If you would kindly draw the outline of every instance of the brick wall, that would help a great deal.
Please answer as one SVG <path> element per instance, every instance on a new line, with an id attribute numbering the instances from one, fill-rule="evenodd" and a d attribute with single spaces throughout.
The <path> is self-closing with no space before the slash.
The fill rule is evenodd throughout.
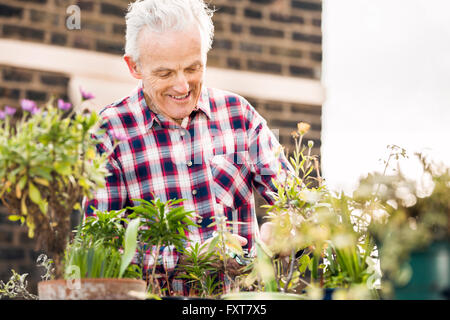
<path id="1" fill-rule="evenodd" d="M 13 39 L 17 39 L 29 41 L 75 48 L 92 50 L 116 54 L 123 54 L 124 25 L 124 15 L 128 2 L 124 0 L 95 1 L 51 0 L 22 1 L 4 0 L 0 6 L 0 37 Z M 66 25 L 66 20 L 70 15 L 66 13 L 67 8 L 74 4 L 78 5 L 81 11 L 81 29 L 67 30 Z"/>
<path id="2" fill-rule="evenodd" d="M 209 55 L 209 65 L 219 67 L 270 73 L 305 78 L 320 79 L 322 54 L 321 43 L 321 0 L 212 0 L 209 5 L 217 10 L 214 16 L 215 30 L 215 38 L 212 50 Z M 3 0 L 0 6 L 0 37 L 16 39 L 123 55 L 125 24 L 123 19 L 129 0 L 104 0 L 100 1 L 80 0 L 48 0 L 26 1 Z M 69 16 L 65 10 L 72 4 L 78 5 L 81 11 L 81 30 L 67 30 L 65 21 Z"/>
<path id="3" fill-rule="evenodd" d="M 322 54 L 321 47 L 321 0 L 302 1 L 290 0 L 215 0 L 211 2 L 217 10 L 214 16 L 215 30 L 215 38 L 212 50 L 208 57 L 210 65 L 220 67 L 269 73 L 290 76 L 316 79 L 320 78 Z"/>
<path id="4" fill-rule="evenodd" d="M 220 68 L 241 70 L 320 80 L 322 55 L 321 14 L 322 9 L 321 0 L 210 0 L 210 6 L 215 6 L 216 12 L 213 19 L 215 24 L 215 39 L 208 57 L 208 65 Z M 0 4 L 0 38 L 12 39 L 121 55 L 123 55 L 125 25 L 123 16 L 130 0 L 2 0 Z M 0 65 L 0 109 L 5 105 L 18 107 L 20 99 L 25 98 L 44 102 L 52 95 L 68 100 L 68 87 L 69 77 L 64 74 L 4 65 Z M 293 148 L 293 141 L 290 134 L 295 129 L 298 122 L 305 121 L 312 125 L 311 131 L 306 135 L 307 140 L 314 140 L 314 153 L 319 153 L 321 125 L 321 106 L 305 105 L 292 102 L 269 101 L 259 97 L 244 96 L 268 122 L 270 128 L 278 130 L 280 142 L 291 152 Z M 7 220 L 5 209 L 0 206 L 0 280 L 8 280 L 11 267 L 21 273 L 30 273 L 29 278 L 32 292 L 36 294 L 36 284 L 43 272 L 34 264 L 39 252 L 35 251 L 33 239 L 28 239 L 26 229 L 17 224 Z M 66 29 L 67 7 L 73 4 L 79 5 L 81 12 L 81 30 Z M 256 196 L 257 205 L 263 204 L 262 197 Z M 258 216 L 260 221 L 265 212 L 258 209 Z"/>
<path id="5" fill-rule="evenodd" d="M 0 106 L 7 105 L 18 108 L 20 105 L 20 99 L 30 99 L 38 102 L 38 104 L 47 102 L 52 96 L 56 98 L 61 98 L 67 101 L 68 97 L 67 87 L 69 82 L 69 76 L 59 73 L 41 71 L 3 65 L 0 65 Z"/>

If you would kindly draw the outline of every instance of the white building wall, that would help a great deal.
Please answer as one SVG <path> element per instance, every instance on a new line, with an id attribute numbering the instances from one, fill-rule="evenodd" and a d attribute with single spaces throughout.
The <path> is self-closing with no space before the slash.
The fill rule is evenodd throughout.
<path id="1" fill-rule="evenodd" d="M 382 165 L 379 159 L 387 156 L 386 145 L 397 144 L 411 152 L 429 149 L 434 156 L 450 165 L 450 0 L 324 0 L 323 13 L 323 45 L 324 55 L 322 80 L 327 94 L 322 117 L 322 156 L 323 174 L 332 188 L 351 191 L 360 176 L 372 170 L 381 170 Z"/>

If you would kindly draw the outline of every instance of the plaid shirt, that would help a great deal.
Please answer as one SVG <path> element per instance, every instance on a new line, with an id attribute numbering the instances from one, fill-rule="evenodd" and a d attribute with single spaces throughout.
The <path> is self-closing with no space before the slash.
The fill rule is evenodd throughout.
<path id="1" fill-rule="evenodd" d="M 245 248 L 251 250 L 259 233 L 252 188 L 254 187 L 269 203 L 273 202 L 269 192 L 277 191 L 272 182 L 282 168 L 286 169 L 290 166 L 282 152 L 278 152 L 280 145 L 275 136 L 267 126 L 266 122 L 244 98 L 229 92 L 204 87 L 196 108 L 180 125 L 152 112 L 145 101 L 141 82 L 131 95 L 118 102 L 108 106 L 100 112 L 103 120 L 101 128 L 107 130 L 103 136 L 98 136 L 103 142 L 97 145 L 98 152 L 112 152 L 108 166 L 111 175 L 106 178 L 106 188 L 97 191 L 93 198 L 85 201 L 85 215 L 93 215 L 92 206 L 102 211 L 116 210 L 140 204 L 130 199 L 140 199 L 151 200 L 155 197 L 165 201 L 172 199 L 187 199 L 181 204 L 188 210 L 193 210 L 200 218 L 197 222 L 200 228 L 190 228 L 189 240 L 202 242 L 211 237 L 216 227 L 208 227 L 213 221 L 211 217 L 218 214 L 225 214 L 229 221 L 245 222 L 245 224 L 234 224 L 232 232 L 247 238 L 248 242 Z M 173 247 L 162 247 L 157 266 L 158 273 L 173 275 L 178 261 L 179 255 Z M 145 255 L 143 263 L 144 274 L 152 270 L 154 259 L 148 250 Z M 113 151 L 113 133 L 127 137 Z M 183 292 L 183 280 L 173 280 L 172 288 L 178 292 Z"/>

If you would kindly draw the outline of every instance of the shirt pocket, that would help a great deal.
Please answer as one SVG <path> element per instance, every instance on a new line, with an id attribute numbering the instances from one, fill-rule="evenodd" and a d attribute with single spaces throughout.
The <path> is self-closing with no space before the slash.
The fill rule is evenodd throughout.
<path id="1" fill-rule="evenodd" d="M 247 150 L 246 151 L 238 152 L 216 155 L 212 156 L 210 159 L 210 164 L 213 181 L 212 182 L 212 190 L 216 198 L 216 202 L 226 207 L 236 209 L 247 204 L 250 200 L 252 195 L 251 180 L 251 174 L 249 159 Z"/>

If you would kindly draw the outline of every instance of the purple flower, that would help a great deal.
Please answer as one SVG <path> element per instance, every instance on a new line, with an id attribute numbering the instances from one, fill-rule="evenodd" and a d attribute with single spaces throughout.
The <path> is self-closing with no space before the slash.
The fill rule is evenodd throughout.
<path id="1" fill-rule="evenodd" d="M 123 141 L 128 139 L 126 135 L 118 132 L 113 131 L 115 130 L 110 130 L 110 132 L 114 140 L 119 141 Z"/>
<path id="2" fill-rule="evenodd" d="M 64 102 L 62 99 L 58 99 L 58 108 L 65 111 L 69 110 L 72 107 L 71 103 L 67 102 Z"/>
<path id="3" fill-rule="evenodd" d="M 6 114 L 7 115 L 11 116 L 15 114 L 17 110 L 15 109 L 17 108 L 13 108 L 9 106 L 5 106 L 4 111 Z"/>
<path id="4" fill-rule="evenodd" d="M 22 99 L 21 102 L 21 106 L 24 111 L 32 112 L 32 110 L 37 108 L 36 102 L 35 102 L 31 100 L 26 99 Z"/>
<path id="5" fill-rule="evenodd" d="M 5 119 L 6 117 L 6 115 L 5 111 L 1 110 L 0 111 L 0 119 Z"/>
<path id="6" fill-rule="evenodd" d="M 35 106 L 30 110 L 32 111 L 30 111 L 32 115 L 34 115 L 40 112 L 40 108 L 39 108 L 36 106 Z"/>
<path id="7" fill-rule="evenodd" d="M 79 89 L 82 97 L 82 101 L 89 100 L 95 98 L 95 96 L 91 93 L 84 91 L 80 85 Z"/>

